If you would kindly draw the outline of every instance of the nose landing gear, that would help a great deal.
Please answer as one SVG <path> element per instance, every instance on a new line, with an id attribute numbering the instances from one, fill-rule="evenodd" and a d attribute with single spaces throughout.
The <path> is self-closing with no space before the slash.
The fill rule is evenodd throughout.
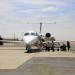
<path id="1" fill-rule="evenodd" d="M 26 49 L 28 52 L 33 52 L 31 50 L 31 46 L 29 44 L 28 46 L 27 44 Z"/>

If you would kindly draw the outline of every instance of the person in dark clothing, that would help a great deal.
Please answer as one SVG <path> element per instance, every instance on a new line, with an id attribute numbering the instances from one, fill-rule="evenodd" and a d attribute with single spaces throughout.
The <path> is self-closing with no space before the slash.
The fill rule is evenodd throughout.
<path id="1" fill-rule="evenodd" d="M 66 45 L 64 44 L 60 47 L 61 49 L 61 51 L 66 51 Z"/>
<path id="2" fill-rule="evenodd" d="M 70 43 L 71 42 L 67 41 L 67 46 L 68 52 L 70 49 Z"/>
<path id="3" fill-rule="evenodd" d="M 66 51 L 66 44 L 63 44 L 63 50 Z"/>
<path id="4" fill-rule="evenodd" d="M 50 42 L 46 43 L 46 47 L 45 45 L 46 51 L 50 51 L 50 43 L 48 43 Z"/>
<path id="5" fill-rule="evenodd" d="M 4 42 L 0 41 L 0 45 L 3 45 L 3 43 Z M 4 40 L 3 39 L 0 34 L 0 40 Z"/>
<path id="6" fill-rule="evenodd" d="M 54 42 L 52 40 L 52 44 L 51 51 L 52 49 L 54 53 L 55 50 L 54 49 Z"/>

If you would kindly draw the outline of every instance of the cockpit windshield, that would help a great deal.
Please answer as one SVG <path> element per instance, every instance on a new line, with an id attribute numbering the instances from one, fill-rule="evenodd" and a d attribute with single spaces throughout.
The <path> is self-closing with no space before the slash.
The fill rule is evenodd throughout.
<path id="1" fill-rule="evenodd" d="M 37 36 L 39 35 L 36 33 L 25 33 L 24 36 L 30 36 L 28 35 Z"/>
<path id="2" fill-rule="evenodd" d="M 37 36 L 37 33 L 31 33 L 31 35 Z"/>
<path id="3" fill-rule="evenodd" d="M 24 36 L 30 35 L 29 34 L 29 33 L 25 33 Z"/>

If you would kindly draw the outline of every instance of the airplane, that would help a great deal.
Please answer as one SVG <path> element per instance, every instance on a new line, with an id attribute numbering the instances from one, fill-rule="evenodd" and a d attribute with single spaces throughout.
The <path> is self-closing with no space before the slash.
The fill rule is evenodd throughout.
<path id="1" fill-rule="evenodd" d="M 41 50 L 42 44 L 44 39 L 41 37 L 43 36 L 38 33 L 34 31 L 29 31 L 25 33 L 23 37 L 23 40 L 21 41 L 17 41 L 5 40 L 0 40 L 1 42 L 6 43 L 24 43 L 26 47 L 26 50 L 28 50 L 28 52 L 31 52 L 31 46 L 34 46 L 39 47 L 37 48 Z M 46 33 L 45 37 L 50 37 L 50 33 Z"/>
<path id="2" fill-rule="evenodd" d="M 22 41 L 17 41 L 5 40 L 1 39 L 3 40 L 0 40 L 0 42 L 7 43 L 24 43 L 26 47 L 26 49 L 28 52 L 32 52 L 31 48 L 32 46 L 36 46 L 37 48 L 41 50 L 41 49 L 45 43 L 47 45 L 48 42 L 50 42 L 55 41 L 55 42 L 53 43 L 55 43 L 55 47 L 59 48 L 57 47 L 59 42 L 60 43 L 62 42 L 59 41 L 58 43 L 57 40 L 56 42 L 54 37 L 51 37 L 51 33 L 47 33 L 43 36 L 41 33 L 42 27 L 42 23 L 40 23 L 40 32 L 39 33 L 32 30 L 27 32 L 24 34 L 23 39 Z"/>
<path id="3" fill-rule="evenodd" d="M 46 44 L 46 46 L 49 41 L 51 45 L 52 43 L 53 42 L 49 39 L 52 39 L 50 38 L 55 39 L 51 37 L 51 34 L 50 33 L 46 33 L 45 36 L 42 36 L 41 34 L 34 31 L 29 31 L 25 33 L 23 37 L 23 40 L 21 41 L 17 41 L 5 40 L 1 39 L 3 40 L 0 40 L 0 42 L 7 43 L 24 43 L 26 47 L 26 49 L 28 52 L 32 52 L 32 48 L 31 50 L 32 46 L 36 46 L 37 48 L 41 50 L 43 48 L 41 47 L 45 47 L 44 46 L 42 46 Z M 58 48 L 57 49 L 61 47 L 59 46 L 62 46 L 64 42 L 60 41 L 54 41 L 54 48 Z M 35 48 L 35 50 L 36 50 L 36 49 Z"/>
<path id="4" fill-rule="evenodd" d="M 28 52 L 31 52 L 31 46 L 34 45 L 32 46 L 37 46 L 39 50 L 40 49 L 41 51 L 42 45 L 42 44 L 44 40 L 41 34 L 42 24 L 40 22 L 40 33 L 38 33 L 32 30 L 33 31 L 29 31 L 25 33 L 23 37 L 23 41 L 17 41 L 5 40 L 0 40 L 1 42 L 6 43 L 22 43 L 23 42 L 25 44 L 26 48 L 27 51 L 28 49 Z M 51 34 L 50 33 L 46 33 L 45 37 L 47 38 L 51 37 Z"/>

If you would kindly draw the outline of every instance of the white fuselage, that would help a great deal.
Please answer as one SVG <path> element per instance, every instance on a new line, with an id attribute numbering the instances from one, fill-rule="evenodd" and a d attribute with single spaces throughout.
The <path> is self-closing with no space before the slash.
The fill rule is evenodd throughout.
<path id="1" fill-rule="evenodd" d="M 39 36 L 36 32 L 30 31 L 26 33 L 25 32 L 23 39 L 25 44 L 28 45 L 32 45 L 38 42 L 39 40 Z"/>

